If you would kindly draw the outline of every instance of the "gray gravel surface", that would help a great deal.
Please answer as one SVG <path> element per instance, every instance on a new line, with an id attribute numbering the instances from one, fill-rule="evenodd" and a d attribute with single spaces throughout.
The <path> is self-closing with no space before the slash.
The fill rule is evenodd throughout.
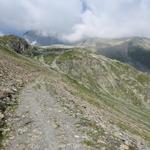
<path id="1" fill-rule="evenodd" d="M 32 84 L 31 84 L 23 90 L 20 96 L 20 101 L 17 109 L 15 113 L 15 117 L 9 121 L 9 123 L 12 127 L 12 134 L 7 142 L 7 150 L 82 150 L 86 149 L 84 150 L 90 149 L 81 143 L 84 139 L 84 135 L 78 132 L 75 125 L 77 121 L 76 119 L 63 112 L 63 108 L 57 103 L 56 99 L 52 97 L 46 89 L 44 84 L 39 86 L 41 87 L 36 86 L 40 83 L 36 82 Z"/>

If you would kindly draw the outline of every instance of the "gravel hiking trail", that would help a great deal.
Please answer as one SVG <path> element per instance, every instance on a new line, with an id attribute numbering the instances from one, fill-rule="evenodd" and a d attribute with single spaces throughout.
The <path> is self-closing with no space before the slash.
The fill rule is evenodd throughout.
<path id="1" fill-rule="evenodd" d="M 47 91 L 44 82 L 37 80 L 33 83 L 30 83 L 27 87 L 23 89 L 20 95 L 20 100 L 13 119 L 11 118 L 9 122 L 11 126 L 12 130 L 12 134 L 7 142 L 6 150 L 86 150 L 90 149 L 90 148 L 82 144 L 85 136 L 79 133 L 75 125 L 77 120 L 64 112 L 62 108 L 54 97 Z"/>

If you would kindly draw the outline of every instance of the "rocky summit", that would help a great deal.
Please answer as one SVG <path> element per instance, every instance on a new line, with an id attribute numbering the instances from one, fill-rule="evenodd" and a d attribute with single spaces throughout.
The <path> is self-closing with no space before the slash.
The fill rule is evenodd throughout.
<path id="1" fill-rule="evenodd" d="M 5 150 L 47 150 L 112 150 L 150 150 L 150 77 L 149 73 L 140 71 L 138 65 L 133 64 L 133 57 L 140 65 L 145 65 L 145 68 L 149 68 L 149 63 L 147 58 L 149 55 L 149 44 L 148 39 L 141 40 L 137 39 L 131 40 L 127 39 L 117 40 L 102 40 L 95 46 L 86 41 L 78 46 L 39 46 L 31 45 L 22 38 L 10 35 L 12 36 L 4 36 L 0 37 L 0 149 Z M 127 51 L 128 56 L 125 59 L 130 56 L 130 63 L 124 63 L 120 58 L 116 59 L 120 54 L 120 47 L 124 47 Z M 115 55 L 108 57 L 109 51 L 115 48 L 119 51 L 115 52 L 111 51 Z M 139 53 L 142 53 L 141 58 L 138 58 Z M 106 50 L 104 55 L 105 48 Z"/>

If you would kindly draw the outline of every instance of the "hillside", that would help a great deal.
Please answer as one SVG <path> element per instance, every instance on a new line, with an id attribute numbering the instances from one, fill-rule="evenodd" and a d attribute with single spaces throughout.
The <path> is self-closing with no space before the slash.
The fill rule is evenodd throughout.
<path id="1" fill-rule="evenodd" d="M 149 140 L 149 122 L 147 122 L 149 119 L 149 98 L 150 100 L 149 89 L 150 79 L 149 75 L 144 74 L 131 67 L 128 65 L 123 64 L 118 61 L 112 60 L 105 57 L 101 56 L 91 53 L 84 49 L 76 48 L 67 49 L 59 48 L 43 48 L 38 52 L 37 50 L 33 50 L 33 53 L 37 52 L 35 56 L 36 61 L 38 59 L 41 63 L 46 65 L 46 66 L 56 70 L 60 73 L 66 76 L 65 82 L 71 82 L 70 84 L 76 88 L 75 93 L 83 98 L 87 101 L 99 107 L 99 109 L 105 108 L 107 113 L 108 113 L 106 118 L 109 118 L 113 124 L 116 124 L 124 129 L 141 136 Z M 143 130 L 139 130 L 143 125 Z"/>
<path id="2" fill-rule="evenodd" d="M 16 81 L 20 79 L 28 84 L 26 87 L 22 86 L 22 92 L 18 95 L 20 100 L 14 112 L 14 117 L 10 115 L 7 120 L 8 125 L 12 126 L 12 132 L 8 141 L 6 140 L 7 149 L 9 150 L 12 145 L 16 149 L 28 148 L 37 149 L 52 148 L 51 145 L 55 149 L 61 148 L 66 150 L 74 149 L 76 144 L 78 149 L 87 149 L 91 150 L 96 149 L 102 149 L 123 150 L 127 149 L 134 150 L 144 150 L 149 149 L 150 145 L 150 95 L 150 75 L 147 73 L 142 73 L 129 65 L 96 54 L 84 48 L 74 47 L 46 47 L 30 46 L 23 51 L 22 55 L 16 53 L 13 49 L 8 46 L 3 45 L 0 49 L 1 72 L 9 72 L 10 77 L 3 74 L 1 76 L 3 80 L 3 86 L 6 87 L 12 80 Z M 27 79 L 31 80 L 34 78 L 33 82 L 29 84 Z M 15 121 L 13 118 L 18 118 L 19 121 Z M 40 148 L 39 142 L 42 143 Z"/>
<path id="3" fill-rule="evenodd" d="M 85 46 L 85 47 L 94 50 L 92 51 L 96 51 L 97 54 L 100 54 L 110 58 L 115 59 L 120 61 L 125 62 L 143 71 L 149 71 L 150 69 L 150 63 L 149 59 L 150 55 L 150 39 L 146 38 L 135 37 L 131 37 L 131 38 L 110 39 L 103 39 L 99 38 L 89 39 L 82 42 L 81 43 L 80 45 Z"/>
<path id="4" fill-rule="evenodd" d="M 83 40 L 76 42 L 72 42 L 72 43 L 65 41 L 58 35 L 44 35 L 41 33 L 37 31 L 28 31 L 22 36 L 26 39 L 31 43 L 33 44 L 45 46 L 50 45 L 57 45 L 64 44 L 80 46 L 93 51 L 97 53 L 98 54 L 103 55 L 109 58 L 118 60 L 122 62 L 127 63 L 142 71 L 147 72 L 149 72 L 150 68 L 150 63 L 149 59 L 150 55 L 150 39 L 142 37 L 131 37 L 114 39 L 108 38 L 91 38 Z"/>
<path id="5" fill-rule="evenodd" d="M 6 120 L 9 118 L 9 110 L 17 105 L 18 101 L 18 94 L 21 89 L 29 82 L 33 80 L 38 75 L 40 71 L 38 67 L 33 61 L 18 54 L 15 52 L 22 53 L 28 46 L 28 45 L 26 41 L 20 38 L 13 36 L 7 36 L 3 37 L 0 37 L 0 148 L 2 145 L 2 139 L 6 136 L 7 132 L 6 128 L 7 128 Z"/>

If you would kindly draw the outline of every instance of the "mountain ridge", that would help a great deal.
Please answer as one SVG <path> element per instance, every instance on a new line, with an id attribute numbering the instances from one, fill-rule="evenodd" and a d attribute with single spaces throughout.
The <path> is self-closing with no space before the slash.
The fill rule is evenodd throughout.
<path id="1" fill-rule="evenodd" d="M 109 58 L 118 60 L 122 62 L 127 63 L 142 71 L 146 72 L 150 72 L 150 63 L 149 59 L 150 55 L 150 39 L 146 37 L 141 37 L 135 36 L 131 37 L 113 38 L 86 38 L 82 40 L 75 42 L 71 42 L 66 41 L 60 36 L 56 34 L 46 35 L 42 35 L 42 33 L 37 31 L 29 31 L 22 36 L 27 39 L 30 43 L 44 46 L 57 45 L 68 45 L 85 47 L 85 48 L 93 51 L 97 53 L 98 54 L 103 55 Z"/>
<path id="2" fill-rule="evenodd" d="M 103 55 L 107 57 L 121 61 L 129 64 L 143 71 L 148 71 L 149 73 L 150 68 L 149 64 L 150 64 L 149 60 L 150 52 L 150 40 L 149 38 L 137 37 L 131 37 L 129 38 L 111 39 L 101 39 L 99 38 L 86 40 L 80 44 L 78 44 L 86 47 L 84 48 L 87 48 L 92 49 L 95 53 Z"/>

